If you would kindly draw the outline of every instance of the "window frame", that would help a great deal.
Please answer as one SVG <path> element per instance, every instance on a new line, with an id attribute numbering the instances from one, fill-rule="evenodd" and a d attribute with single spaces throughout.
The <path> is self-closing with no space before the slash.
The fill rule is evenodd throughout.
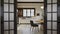
<path id="1" fill-rule="evenodd" d="M 19 10 L 21 9 L 22 10 L 22 16 L 20 16 L 20 17 L 25 17 L 25 16 L 23 16 L 23 9 L 26 9 L 27 10 L 27 9 L 34 9 L 34 16 L 32 16 L 30 15 L 30 16 L 27 16 L 27 13 L 26 16 L 27 18 L 34 17 L 35 16 L 35 12 L 36 11 L 35 8 L 17 8 L 19 13 Z M 30 11 L 31 12 L 31 11 Z M 30 14 L 31 14 L 31 13 Z M 19 16 L 18 17 L 19 17 Z"/>

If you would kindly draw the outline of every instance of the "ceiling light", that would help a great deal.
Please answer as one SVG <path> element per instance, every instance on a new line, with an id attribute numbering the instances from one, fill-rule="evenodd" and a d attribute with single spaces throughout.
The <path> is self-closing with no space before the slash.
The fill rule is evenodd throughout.
<path id="1" fill-rule="evenodd" d="M 41 6 L 41 9 L 44 9 L 44 6 Z"/>

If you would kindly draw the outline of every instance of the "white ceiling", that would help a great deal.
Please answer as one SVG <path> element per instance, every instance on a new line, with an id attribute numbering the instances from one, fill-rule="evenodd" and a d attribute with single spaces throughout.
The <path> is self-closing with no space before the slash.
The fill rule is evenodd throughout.
<path id="1" fill-rule="evenodd" d="M 26 7 L 31 8 L 38 7 L 38 8 L 42 6 L 44 6 L 44 4 L 42 3 L 18 3 L 17 6 L 17 8 L 25 7 L 28 8 Z"/>
<path id="2" fill-rule="evenodd" d="M 19 2 L 43 2 L 45 0 L 16 0 Z"/>

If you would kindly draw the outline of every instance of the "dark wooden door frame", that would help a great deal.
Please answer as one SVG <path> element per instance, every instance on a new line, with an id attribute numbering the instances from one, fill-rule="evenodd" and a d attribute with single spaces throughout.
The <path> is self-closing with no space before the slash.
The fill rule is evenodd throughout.
<path id="1" fill-rule="evenodd" d="M 1 0 L 1 34 L 5 34 L 3 33 L 4 29 L 3 31 L 4 27 L 3 20 L 4 22 L 3 18 L 4 20 L 3 15 L 3 10 L 4 12 L 3 6 L 3 2 L 4 4 L 3 0 Z"/>
<path id="2" fill-rule="evenodd" d="M 58 10 L 57 15 L 58 13 L 57 18 L 57 34 L 60 34 L 60 0 L 57 0 L 57 12 Z"/>
<path id="3" fill-rule="evenodd" d="M 44 3 L 44 34 L 47 34 L 47 12 L 46 14 L 47 10 L 47 0 L 44 0 L 44 2 L 16 2 L 19 3 Z"/>
<path id="4" fill-rule="evenodd" d="M 47 0 L 44 0 L 44 34 L 47 34 Z"/>
<path id="5" fill-rule="evenodd" d="M 17 11 L 17 0 L 14 0 L 14 34 L 17 34 L 17 19 L 16 15 Z"/>

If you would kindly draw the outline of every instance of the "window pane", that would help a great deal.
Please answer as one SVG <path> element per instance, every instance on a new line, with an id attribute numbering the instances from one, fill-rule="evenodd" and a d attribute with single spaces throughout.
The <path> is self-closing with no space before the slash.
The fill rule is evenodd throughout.
<path id="1" fill-rule="evenodd" d="M 4 0 L 4 2 L 8 3 L 8 0 Z"/>
<path id="2" fill-rule="evenodd" d="M 57 12 L 57 4 L 53 4 L 53 12 Z"/>
<path id="3" fill-rule="evenodd" d="M 53 20 L 57 20 L 57 13 L 53 13 Z"/>
<path id="4" fill-rule="evenodd" d="M 53 31 L 53 34 L 57 34 L 57 31 Z"/>
<path id="5" fill-rule="evenodd" d="M 23 9 L 23 16 L 26 16 L 26 9 Z"/>
<path id="6" fill-rule="evenodd" d="M 4 12 L 8 12 L 8 4 L 4 4 Z"/>
<path id="7" fill-rule="evenodd" d="M 30 9 L 27 9 L 27 16 L 30 16 Z"/>
<path id="8" fill-rule="evenodd" d="M 51 3 L 51 0 L 47 0 L 47 3 Z"/>
<path id="9" fill-rule="evenodd" d="M 14 0 L 10 0 L 10 3 L 14 3 Z"/>
<path id="10" fill-rule="evenodd" d="M 57 22 L 53 22 L 53 29 L 57 29 Z"/>
<path id="11" fill-rule="evenodd" d="M 14 30 L 12 30 L 11 29 L 10 34 L 14 34 Z"/>
<path id="12" fill-rule="evenodd" d="M 10 13 L 10 20 L 14 20 L 14 13 Z"/>
<path id="13" fill-rule="evenodd" d="M 9 34 L 8 31 L 4 31 L 4 34 Z"/>
<path id="14" fill-rule="evenodd" d="M 10 4 L 10 12 L 14 12 L 14 4 Z"/>
<path id="15" fill-rule="evenodd" d="M 51 22 L 47 22 L 47 29 L 51 29 Z"/>
<path id="16" fill-rule="evenodd" d="M 47 13 L 47 20 L 51 20 L 51 13 Z"/>
<path id="17" fill-rule="evenodd" d="M 4 22 L 4 30 L 8 29 L 8 22 Z"/>
<path id="18" fill-rule="evenodd" d="M 51 30 L 47 30 L 47 34 L 51 34 Z"/>
<path id="19" fill-rule="evenodd" d="M 4 20 L 7 21 L 8 21 L 8 13 L 4 13 Z"/>
<path id="20" fill-rule="evenodd" d="M 31 11 L 34 11 L 34 9 L 31 9 Z"/>
<path id="21" fill-rule="evenodd" d="M 14 29 L 14 22 L 10 22 L 10 29 Z"/>
<path id="22" fill-rule="evenodd" d="M 47 5 L 47 12 L 51 12 L 51 5 Z"/>
<path id="23" fill-rule="evenodd" d="M 54 2 L 52 3 L 57 3 L 57 0 L 51 0 Z"/>
<path id="24" fill-rule="evenodd" d="M 34 16 L 34 9 L 31 9 L 31 16 Z"/>

